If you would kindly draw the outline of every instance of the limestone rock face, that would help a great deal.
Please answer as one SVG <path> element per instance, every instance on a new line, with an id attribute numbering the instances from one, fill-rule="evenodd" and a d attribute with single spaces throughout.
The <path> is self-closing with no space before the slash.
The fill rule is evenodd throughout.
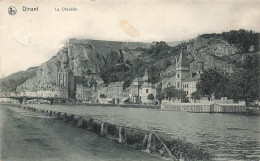
<path id="1" fill-rule="evenodd" d="M 70 69 L 73 71 L 74 75 L 84 75 L 88 72 L 90 71 L 94 73 L 100 73 L 103 69 L 104 68 L 110 65 L 110 64 L 121 63 L 124 61 L 123 57 L 120 53 L 119 50 L 108 50 L 101 54 L 96 50 L 95 50 L 93 46 L 86 44 L 73 44 L 68 47 L 69 63 Z"/>
<path id="2" fill-rule="evenodd" d="M 113 48 L 113 43 L 112 46 L 107 46 L 107 44 L 100 45 L 96 47 L 98 43 L 95 41 L 95 45 L 91 44 L 90 40 L 89 44 L 85 43 L 72 43 L 67 45 L 68 52 L 68 56 L 69 60 L 65 60 L 69 62 L 69 67 L 75 76 L 84 76 L 91 72 L 92 73 L 96 73 L 97 75 L 105 69 L 112 65 L 119 63 L 124 63 L 124 55 L 121 48 L 123 44 L 119 45 L 115 42 L 115 48 Z M 17 87 L 17 91 L 28 91 L 28 90 L 32 91 L 36 90 L 47 89 L 51 90 L 55 88 L 56 80 L 56 76 L 61 67 L 62 62 L 65 61 L 63 57 L 64 48 L 62 48 L 57 54 L 48 61 L 40 65 L 36 73 L 35 77 L 29 79 L 19 86 Z"/>
<path id="3" fill-rule="evenodd" d="M 185 42 L 183 45 L 185 50 L 187 51 L 188 56 L 188 60 L 190 64 L 190 70 L 194 72 L 198 69 L 198 62 L 204 62 L 204 69 L 206 70 L 212 68 L 216 68 L 220 70 L 225 70 L 229 69 L 230 70 L 234 70 L 239 63 L 240 63 L 243 58 L 243 56 L 242 49 L 238 46 L 231 44 L 230 44 L 226 41 L 222 39 L 212 38 L 206 38 L 198 37 Z M 161 72 L 160 71 L 160 76 L 162 80 L 166 78 L 171 78 L 175 73 L 176 64 L 175 59 L 179 56 L 182 47 L 179 47 L 179 50 L 167 58 L 171 60 L 171 64 L 168 68 Z"/>
<path id="4" fill-rule="evenodd" d="M 201 38 L 199 37 L 188 42 L 187 45 L 187 51 L 190 53 L 189 58 L 191 62 L 195 61 L 196 62 L 200 61 L 204 62 L 205 69 L 211 68 L 215 67 L 220 69 L 225 66 L 230 65 L 228 66 L 233 66 L 235 62 L 239 61 L 239 60 L 241 56 L 240 54 L 241 50 L 240 48 L 234 45 L 230 44 L 226 41 L 220 39 L 208 38 Z"/>
<path id="5" fill-rule="evenodd" d="M 55 85 L 56 79 L 56 75 L 59 69 L 59 64 L 56 56 L 53 57 L 53 58 L 39 66 L 39 67 L 36 72 L 36 76 L 29 79 L 19 86 L 17 87 L 17 91 L 28 91 L 26 90 L 34 91 L 44 89 L 53 89 Z"/>

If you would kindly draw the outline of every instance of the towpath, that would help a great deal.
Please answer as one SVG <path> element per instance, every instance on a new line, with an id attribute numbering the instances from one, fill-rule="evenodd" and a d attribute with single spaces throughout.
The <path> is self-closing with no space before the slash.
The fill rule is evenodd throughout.
<path id="1" fill-rule="evenodd" d="M 65 123 L 31 112 L 14 107 L 7 107 L 0 104 L 0 160 L 3 161 L 57 161 L 103 161 L 110 160 L 108 161 L 121 160 L 125 161 L 140 160 L 144 160 L 154 161 L 163 160 L 155 156 L 139 151 L 135 150 L 128 146 L 120 144 L 116 142 L 83 129 L 77 128 Z"/>

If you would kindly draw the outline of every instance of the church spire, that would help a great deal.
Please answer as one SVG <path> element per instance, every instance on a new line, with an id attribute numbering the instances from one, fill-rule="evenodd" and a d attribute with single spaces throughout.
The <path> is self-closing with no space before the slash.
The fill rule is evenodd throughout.
<path id="1" fill-rule="evenodd" d="M 184 68 L 189 67 L 188 54 L 186 50 L 185 51 L 184 46 L 182 46 L 180 54 L 179 59 L 177 59 L 176 63 L 176 67 L 179 68 Z"/>
<path id="2" fill-rule="evenodd" d="M 145 82 L 148 82 L 148 68 L 147 70 L 146 68 L 145 73 L 143 77 L 143 81 Z"/>

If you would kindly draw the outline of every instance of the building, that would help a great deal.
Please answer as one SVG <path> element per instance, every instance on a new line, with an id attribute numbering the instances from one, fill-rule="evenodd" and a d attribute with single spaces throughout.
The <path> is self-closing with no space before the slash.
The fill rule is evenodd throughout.
<path id="1" fill-rule="evenodd" d="M 92 94 L 95 90 L 95 87 L 88 87 L 84 86 L 81 84 L 77 84 L 76 87 L 76 98 L 77 100 L 86 101 L 92 101 L 93 97 Z"/>
<path id="2" fill-rule="evenodd" d="M 93 76 L 82 77 L 78 76 L 74 78 L 76 83 L 76 98 L 77 100 L 86 101 L 93 101 L 97 99 L 96 92 L 98 83 L 97 83 L 93 77 Z"/>
<path id="3" fill-rule="evenodd" d="M 190 70 L 187 76 L 182 80 L 182 84 L 180 85 L 182 85 L 181 89 L 186 93 L 188 98 L 189 98 L 190 101 L 191 99 L 191 94 L 196 91 L 196 86 L 200 79 L 200 77 L 204 70 L 204 63 L 200 61 L 198 62 L 197 63 L 195 68 L 195 72 L 194 70 L 192 71 Z"/>
<path id="4" fill-rule="evenodd" d="M 176 85 L 175 83 L 176 90 L 177 89 L 181 90 L 182 88 L 183 82 L 184 82 L 186 77 L 189 75 L 190 71 L 190 66 L 188 62 L 187 54 L 183 49 L 180 54 L 179 58 L 176 58 L 176 68 L 175 81 Z"/>
<path id="5" fill-rule="evenodd" d="M 75 98 L 75 92 L 74 77 L 72 72 L 69 68 L 69 64 L 68 51 L 67 47 L 64 47 L 61 52 L 63 56 L 61 62 L 61 67 L 58 73 L 57 72 L 56 83 L 56 90 L 59 94 L 57 95 L 61 98 L 70 99 Z"/>
<path id="6" fill-rule="evenodd" d="M 182 49 L 180 56 L 175 59 L 176 61 L 176 65 L 175 76 L 161 81 L 163 89 L 171 86 L 175 86 L 177 90 L 183 90 L 187 96 L 190 102 L 191 100 L 191 94 L 196 91 L 196 86 L 200 79 L 200 77 L 204 70 L 204 62 L 200 61 L 194 61 L 193 63 L 189 63 L 188 56 L 188 54 L 186 50 Z"/>
<path id="7" fill-rule="evenodd" d="M 107 94 L 108 98 L 112 98 L 114 102 L 115 103 L 117 104 L 122 103 L 123 99 L 122 101 L 124 94 L 123 96 L 124 87 L 124 83 L 125 83 L 123 80 L 122 82 L 118 82 L 110 83 L 108 86 L 107 90 Z"/>
<path id="8" fill-rule="evenodd" d="M 156 97 L 156 90 L 152 84 L 153 83 L 144 82 L 142 86 L 140 87 L 139 92 L 140 97 L 141 101 L 141 102 L 146 104 L 148 103 L 152 103 L 153 100 L 151 100 L 147 97 L 150 95 L 154 96 L 153 97 L 154 100 Z"/>
<path id="9" fill-rule="evenodd" d="M 175 86 L 176 82 L 175 81 L 175 75 L 169 78 L 165 78 L 158 83 L 161 83 L 162 85 L 162 89 L 172 86 Z"/>
<path id="10" fill-rule="evenodd" d="M 37 91 L 26 91 L 25 94 L 27 97 L 37 97 Z"/>
<path id="11" fill-rule="evenodd" d="M 151 94 L 156 98 L 156 88 L 150 83 L 149 82 L 149 77 L 147 69 L 143 77 L 138 77 L 134 79 L 129 88 L 129 100 L 134 103 L 151 103 L 152 101 L 148 99 L 148 95 Z"/>
<path id="12" fill-rule="evenodd" d="M 97 98 L 98 102 L 103 104 L 104 103 L 108 103 L 113 99 L 109 98 L 108 97 L 108 87 L 104 85 L 100 87 L 98 87 L 97 92 Z"/>
<path id="13" fill-rule="evenodd" d="M 129 97 L 131 102 L 136 103 L 141 103 L 140 94 L 139 92 L 141 91 L 139 90 L 141 86 L 143 83 L 143 79 L 142 77 L 139 77 L 135 78 L 132 82 L 130 87 L 129 88 Z"/>

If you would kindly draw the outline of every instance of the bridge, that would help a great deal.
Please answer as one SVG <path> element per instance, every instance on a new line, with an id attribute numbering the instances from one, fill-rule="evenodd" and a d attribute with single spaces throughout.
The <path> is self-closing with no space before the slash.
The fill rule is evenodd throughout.
<path id="1" fill-rule="evenodd" d="M 21 96 L 1 96 L 0 98 L 7 98 L 17 100 L 21 103 L 19 104 L 26 104 L 27 100 L 37 99 L 37 100 L 39 99 L 46 100 L 50 102 L 50 104 L 53 104 L 54 100 L 67 100 L 66 98 L 50 97 L 37 97 Z"/>

